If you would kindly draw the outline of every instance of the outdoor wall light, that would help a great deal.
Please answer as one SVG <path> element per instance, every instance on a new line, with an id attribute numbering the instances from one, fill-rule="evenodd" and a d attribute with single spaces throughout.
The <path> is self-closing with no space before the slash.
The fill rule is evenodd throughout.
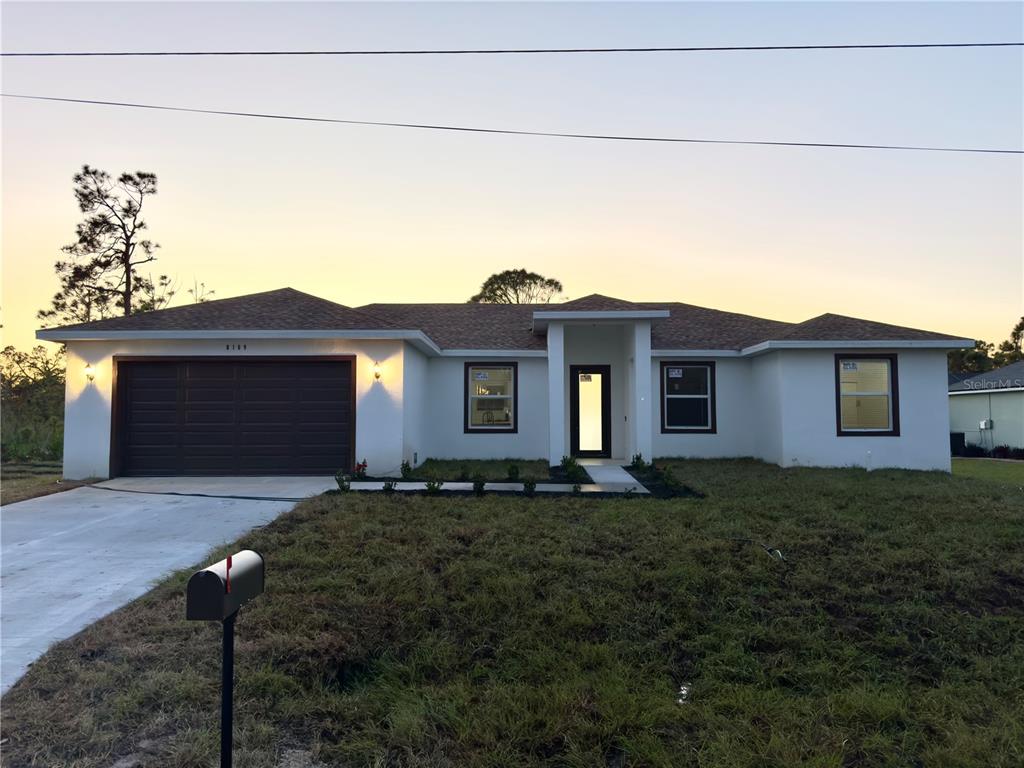
<path id="1" fill-rule="evenodd" d="M 373 373 L 375 380 L 381 380 L 381 367 L 379 362 L 375 361 L 373 365 Z"/>
<path id="2" fill-rule="evenodd" d="M 91 382 L 95 379 L 95 368 L 91 363 L 87 363 L 84 369 L 84 373 L 88 381 Z"/>

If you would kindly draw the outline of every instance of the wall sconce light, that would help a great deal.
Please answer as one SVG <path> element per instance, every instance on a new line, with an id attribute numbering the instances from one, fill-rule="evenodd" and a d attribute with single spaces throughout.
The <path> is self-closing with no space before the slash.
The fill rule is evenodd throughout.
<path id="1" fill-rule="evenodd" d="M 84 369 L 84 373 L 88 381 L 91 382 L 95 379 L 95 368 L 91 363 L 87 363 Z"/>
<path id="2" fill-rule="evenodd" d="M 379 361 L 375 361 L 373 365 L 373 373 L 375 380 L 379 381 L 381 378 L 381 369 Z"/>

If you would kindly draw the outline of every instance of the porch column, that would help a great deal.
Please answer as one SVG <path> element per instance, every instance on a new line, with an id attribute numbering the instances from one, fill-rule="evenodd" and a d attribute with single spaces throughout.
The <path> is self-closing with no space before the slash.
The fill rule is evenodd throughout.
<path id="1" fill-rule="evenodd" d="M 651 342 L 651 322 L 635 322 L 633 329 L 633 354 L 634 358 L 633 375 L 633 396 L 629 411 L 635 443 L 635 451 L 643 456 L 644 460 L 649 461 L 653 460 L 652 419 Z"/>
<path id="2" fill-rule="evenodd" d="M 547 336 L 549 439 L 549 465 L 556 465 L 566 453 L 565 440 L 565 392 L 564 335 L 563 324 L 553 322 L 548 325 Z"/>

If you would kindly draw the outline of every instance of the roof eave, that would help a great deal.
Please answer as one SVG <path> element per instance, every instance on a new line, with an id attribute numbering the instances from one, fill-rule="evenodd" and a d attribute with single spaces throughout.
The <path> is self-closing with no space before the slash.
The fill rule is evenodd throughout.
<path id="1" fill-rule="evenodd" d="M 743 356 L 753 356 L 779 350 L 820 349 L 925 349 L 948 350 L 974 347 L 975 341 L 968 339 L 895 339 L 887 340 L 769 340 L 743 348 L 740 353 Z"/>
<path id="2" fill-rule="evenodd" d="M 259 339 L 278 340 L 285 339 L 302 340 L 331 339 L 374 340 L 398 340 L 407 341 L 422 352 L 431 355 L 439 355 L 441 350 L 426 334 L 419 330 L 365 329 L 343 329 L 285 330 L 263 329 L 223 330 L 210 329 L 198 330 L 83 330 L 44 329 L 36 331 L 36 339 L 55 342 L 98 341 L 192 340 L 209 340 Z"/>
<path id="3" fill-rule="evenodd" d="M 667 318 L 671 315 L 668 310 L 587 310 L 583 311 L 561 310 L 542 310 L 533 312 L 533 329 L 535 333 L 545 331 L 550 321 L 577 321 L 611 323 L 626 321 L 649 320 Z"/>

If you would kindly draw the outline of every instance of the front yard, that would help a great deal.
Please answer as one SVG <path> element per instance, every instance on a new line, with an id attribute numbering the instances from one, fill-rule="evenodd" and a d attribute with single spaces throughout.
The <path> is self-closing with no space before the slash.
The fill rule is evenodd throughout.
<path id="1" fill-rule="evenodd" d="M 928 473 L 778 468 L 750 461 L 680 461 L 673 470 L 682 481 L 708 494 L 705 499 L 463 498 L 337 494 L 316 497 L 230 548 L 253 547 L 267 556 L 267 593 L 239 616 L 237 653 L 236 752 L 238 766 L 276 766 L 282 749 L 298 747 L 326 766 L 450 766 L 1020 766 L 1024 761 L 1024 496 L 1017 486 Z M 4 766 L 108 766 L 133 753 L 145 764 L 183 768 L 216 762 L 220 627 L 183 621 L 184 573 L 46 654 L 3 700 Z"/>

